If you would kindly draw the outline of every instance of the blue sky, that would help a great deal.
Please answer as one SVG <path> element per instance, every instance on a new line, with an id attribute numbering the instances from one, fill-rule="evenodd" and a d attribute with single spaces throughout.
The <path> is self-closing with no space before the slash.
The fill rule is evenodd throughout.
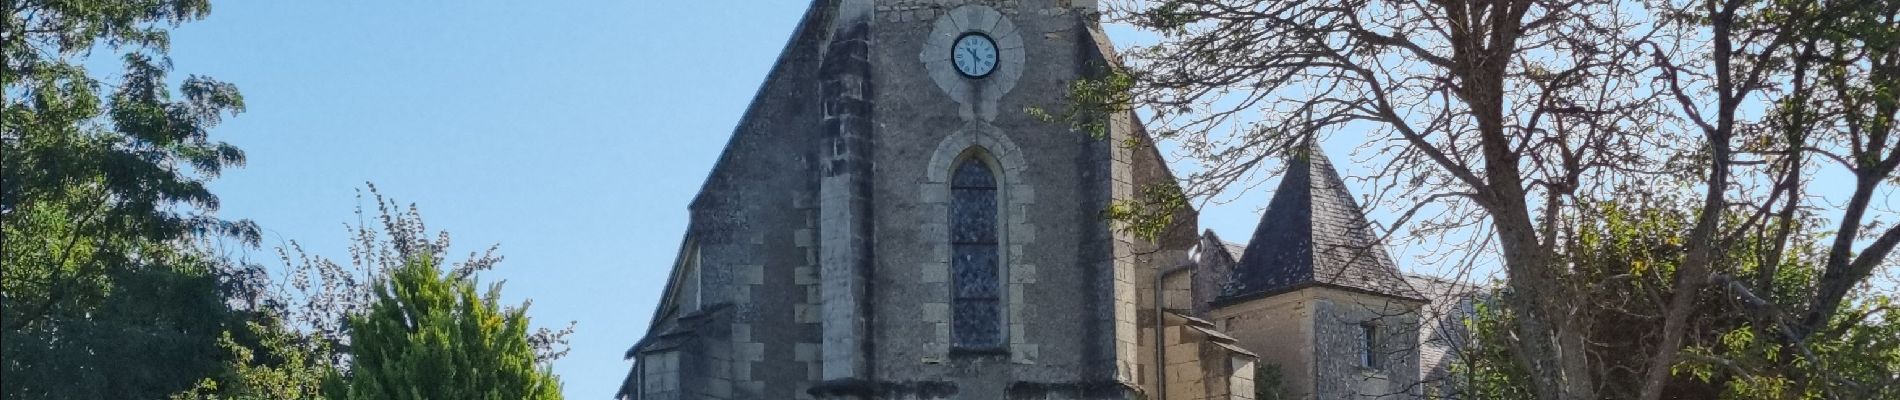
<path id="1" fill-rule="evenodd" d="M 295 239 L 313 253 L 339 259 L 348 256 L 345 223 L 354 221 L 355 191 L 370 180 L 386 195 L 418 205 L 431 228 L 450 231 L 461 254 L 498 243 L 506 260 L 483 280 L 507 280 L 504 295 L 510 303 L 532 298 L 531 315 L 538 325 L 554 327 L 578 320 L 570 354 L 554 364 L 570 399 L 610 397 L 630 365 L 620 356 L 644 331 L 686 224 L 686 207 L 807 5 L 806 1 L 711 0 L 707 1 L 519 2 L 217 2 L 210 17 L 174 31 L 175 75 L 203 74 L 239 85 L 249 109 L 213 131 L 213 136 L 244 148 L 250 163 L 213 182 L 226 218 L 250 218 L 265 228 L 267 247 Z M 1230 238 L 1250 234 L 1253 217 L 1242 217 Z M 274 261 L 267 248 L 252 256 Z"/>
<path id="2" fill-rule="evenodd" d="M 443 1 L 215 2 L 212 16 L 174 31 L 175 75 L 202 74 L 237 84 L 245 95 L 249 110 L 213 131 L 213 136 L 244 148 L 251 162 L 216 181 L 213 188 L 223 199 L 222 217 L 253 219 L 265 228 L 267 246 L 294 239 L 316 254 L 347 258 L 345 222 L 354 221 L 355 190 L 371 180 L 387 195 L 418 204 L 431 228 L 453 233 L 459 254 L 499 243 L 506 260 L 483 280 L 505 279 L 508 302 L 533 298 L 532 316 L 539 325 L 556 326 L 579 320 L 570 355 L 555 364 L 570 399 L 601 399 L 610 396 L 628 369 L 620 354 L 642 333 L 685 224 L 685 208 L 807 2 L 800 1 L 727 1 L 558 2 Z"/>
<path id="3" fill-rule="evenodd" d="M 226 218 L 250 218 L 266 229 L 266 247 L 296 240 L 312 253 L 339 259 L 347 257 L 346 222 L 354 222 L 355 191 L 373 181 L 385 195 L 419 206 L 431 228 L 450 231 L 461 254 L 498 243 L 506 260 L 483 280 L 506 280 L 505 299 L 512 304 L 532 297 L 536 325 L 554 327 L 578 320 L 569 355 L 555 364 L 570 399 L 610 397 L 630 366 L 620 356 L 644 331 L 686 223 L 686 207 L 806 6 L 806 1 L 689 1 L 504 3 L 495 1 L 437 2 L 217 2 L 209 19 L 181 26 L 173 35 L 174 74 L 203 74 L 239 85 L 249 110 L 214 130 L 213 136 L 244 148 L 250 163 L 214 182 Z M 1246 240 L 1268 195 L 1259 190 L 1203 212 L 1202 223 L 1230 240 Z M 1342 168 L 1350 169 L 1341 146 L 1332 149 Z M 267 248 L 252 257 L 274 261 Z"/>
<path id="4" fill-rule="evenodd" d="M 410 2 L 218 2 L 209 19 L 185 25 L 174 33 L 175 73 L 205 75 L 235 83 L 243 90 L 250 110 L 213 131 L 214 137 L 241 146 L 251 158 L 248 167 L 231 171 L 213 185 L 223 201 L 222 217 L 253 219 L 265 228 L 267 246 L 295 239 L 315 254 L 346 258 L 346 222 L 354 221 L 355 191 L 369 180 L 400 201 L 418 203 L 431 228 L 451 231 L 461 254 L 499 243 L 507 261 L 482 279 L 508 281 L 504 295 L 510 303 L 533 298 L 532 317 L 543 327 L 578 321 L 570 355 L 554 364 L 570 399 L 608 398 L 628 369 L 621 353 L 642 335 L 686 223 L 685 209 L 808 1 L 707 0 L 703 1 L 577 2 L 420 1 Z M 1202 223 L 1230 240 L 1245 240 L 1267 195 L 1262 188 L 1203 211 Z M 1327 146 L 1347 176 L 1359 170 L 1347 155 L 1355 138 L 1339 137 Z M 1373 211 L 1373 219 L 1390 221 L 1390 212 Z M 266 249 L 253 255 L 273 260 Z M 1131 34 L 1115 30 L 1118 41 Z"/>

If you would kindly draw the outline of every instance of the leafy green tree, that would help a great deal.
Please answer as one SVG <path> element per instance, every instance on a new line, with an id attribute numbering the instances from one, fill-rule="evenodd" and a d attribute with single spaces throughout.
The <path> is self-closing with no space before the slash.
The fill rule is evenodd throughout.
<path id="1" fill-rule="evenodd" d="M 219 201 L 206 186 L 226 168 L 243 165 L 243 152 L 209 137 L 210 129 L 245 107 L 236 86 L 199 76 L 170 80 L 169 29 L 207 16 L 211 8 L 206 0 L 10 0 L 0 32 L 4 102 L 0 118 L 0 269 L 0 399 L 180 398 L 305 399 L 317 394 L 316 378 L 350 366 L 343 320 L 368 300 L 368 283 L 388 266 L 417 254 L 442 255 L 448 237 L 429 241 L 415 215 L 393 214 L 378 196 L 388 240 L 359 225 L 351 270 L 324 258 L 283 250 L 293 291 L 272 285 L 263 268 L 216 255 L 210 247 L 231 239 L 253 248 L 261 239 L 254 223 L 216 218 Z M 542 361 L 560 357 L 563 331 L 537 330 L 532 341 Z M 492 254 L 457 266 L 460 277 L 493 264 Z M 100 57 L 119 59 L 121 72 L 94 76 Z"/>
<path id="2" fill-rule="evenodd" d="M 33 399 L 162 398 L 221 368 L 217 340 L 229 325 L 241 323 L 243 316 L 227 308 L 208 263 L 174 256 L 173 265 L 132 270 L 121 270 L 91 277 L 110 286 L 101 297 L 82 305 L 62 302 L 26 329 L 6 330 L 0 354 L 4 354 L 4 397 L 10 399 Z"/>
<path id="3" fill-rule="evenodd" d="M 1791 344 L 1793 315 L 1776 311 L 1794 309 L 1805 300 L 1821 270 L 1822 248 L 1812 239 L 1799 239 L 1776 251 L 1774 236 L 1758 233 L 1737 237 L 1711 265 L 1718 287 L 1698 294 L 1693 312 L 1698 316 L 1697 327 L 1684 336 L 1683 360 L 1674 366 L 1665 395 L 1669 398 L 1775 399 L 1871 398 L 1900 398 L 1900 343 L 1900 321 L 1894 321 L 1892 298 L 1871 293 L 1848 299 L 1849 308 L 1832 325 L 1836 331 L 1810 335 L 1808 341 Z M 1600 203 L 1580 214 L 1566 217 L 1567 259 L 1589 285 L 1580 289 L 1589 304 L 1575 318 L 1592 321 L 1594 345 L 1601 349 L 1593 359 L 1609 371 L 1601 379 L 1612 382 L 1634 382 L 1662 327 L 1652 323 L 1675 290 L 1669 279 L 1680 266 L 1686 226 L 1694 217 L 1668 202 L 1630 202 L 1626 204 Z M 1455 367 L 1464 398 L 1532 398 L 1530 374 L 1512 361 L 1510 327 L 1515 314 L 1493 302 L 1478 302 L 1478 312 L 1465 322 L 1475 338 Z M 1773 272 L 1771 290 L 1755 295 L 1750 281 L 1739 279 Z M 1600 393 L 1607 398 L 1633 398 L 1637 386 L 1605 387 Z"/>
<path id="4" fill-rule="evenodd" d="M 560 383 L 547 366 L 538 362 L 535 347 L 530 341 L 526 305 L 504 308 L 498 305 L 500 285 L 491 285 L 485 295 L 477 296 L 473 279 L 446 274 L 438 268 L 435 257 L 416 257 L 390 271 L 388 277 L 375 283 L 375 299 L 366 313 L 349 318 L 351 368 L 347 375 L 332 380 L 331 398 L 359 400 L 378 399 L 560 399 Z"/>
<path id="5" fill-rule="evenodd" d="M 210 139 L 207 132 L 225 117 L 243 110 L 243 100 L 234 86 L 204 77 L 188 76 L 174 92 L 167 80 L 168 28 L 206 16 L 210 8 L 203 0 L 115 1 L 8 1 L 4 24 L 0 24 L 0 83 L 4 84 L 4 102 L 0 106 L 0 229 L 5 235 L 0 255 L 0 327 L 5 340 L 0 343 L 0 396 L 10 399 L 160 398 L 189 386 L 218 367 L 217 338 L 245 315 L 231 310 L 224 295 L 237 281 L 229 264 L 197 248 L 194 241 L 230 238 L 254 246 L 259 236 L 253 224 L 216 218 L 218 200 L 205 186 L 225 168 L 243 164 L 239 149 Z M 94 78 L 86 66 L 95 55 L 120 58 L 123 70 L 111 79 Z"/>
<path id="6" fill-rule="evenodd" d="M 226 167 L 243 164 L 243 153 L 231 145 L 210 140 L 207 132 L 227 114 L 243 111 L 243 100 L 233 85 L 195 76 L 185 80 L 176 99 L 167 87 L 166 26 L 204 17 L 210 9 L 202 1 L 98 2 L 57 2 L 27 1 L 12 5 L 0 47 L 5 56 L 4 129 L 0 129 L 0 208 L 12 238 L 32 237 L 19 246 L 7 246 L 6 329 L 15 330 L 31 326 L 62 307 L 87 305 L 107 296 L 102 275 L 166 262 L 176 242 L 207 234 L 228 234 L 254 244 L 259 235 L 248 221 L 225 221 L 212 215 L 219 203 L 205 185 Z M 98 50 L 120 53 L 125 69 L 116 81 L 92 79 L 82 63 Z"/>
<path id="7" fill-rule="evenodd" d="M 340 385 L 343 381 L 329 382 L 327 376 L 348 372 L 356 365 L 354 353 L 366 350 L 354 346 L 351 318 L 373 311 L 378 289 L 372 283 L 393 279 L 391 273 L 406 267 L 406 260 L 426 259 L 431 265 L 444 265 L 451 242 L 447 232 L 429 232 L 416 206 L 402 207 L 369 185 L 358 201 L 374 200 L 373 208 L 357 207 L 358 223 L 348 224 L 352 237 L 347 264 L 306 252 L 295 240 L 277 249 L 286 273 L 274 278 L 284 284 L 250 284 L 267 290 L 251 294 L 234 293 L 235 297 L 256 299 L 247 302 L 255 311 L 250 321 L 220 340 L 226 366 L 217 374 L 204 379 L 190 391 L 173 396 L 175 400 L 246 399 L 318 399 L 326 383 Z M 565 335 L 572 332 L 572 323 L 563 330 L 538 329 L 527 337 L 537 363 L 543 365 L 565 354 Z M 453 264 L 445 279 L 459 282 L 493 267 L 502 259 L 491 246 L 486 252 L 476 253 Z M 329 392 L 347 396 L 347 385 Z"/>
<path id="8" fill-rule="evenodd" d="M 322 388 L 327 378 L 333 374 L 334 366 L 328 362 L 333 352 L 325 341 L 313 340 L 313 336 L 288 328 L 273 317 L 267 315 L 257 321 L 247 321 L 244 332 L 251 337 L 240 338 L 228 331 L 219 339 L 219 346 L 228 353 L 227 366 L 214 377 L 205 378 L 189 391 L 173 394 L 171 400 L 323 400 Z"/>

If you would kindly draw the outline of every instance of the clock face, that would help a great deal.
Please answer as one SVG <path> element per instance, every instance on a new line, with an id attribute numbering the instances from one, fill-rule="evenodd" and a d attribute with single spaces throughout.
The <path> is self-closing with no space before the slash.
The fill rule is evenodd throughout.
<path id="1" fill-rule="evenodd" d="M 953 53 L 952 58 L 956 70 L 963 75 L 970 78 L 979 78 L 986 77 L 995 70 L 998 60 L 998 50 L 993 40 L 988 36 L 981 33 L 971 32 L 963 35 L 956 40 L 951 49 Z"/>

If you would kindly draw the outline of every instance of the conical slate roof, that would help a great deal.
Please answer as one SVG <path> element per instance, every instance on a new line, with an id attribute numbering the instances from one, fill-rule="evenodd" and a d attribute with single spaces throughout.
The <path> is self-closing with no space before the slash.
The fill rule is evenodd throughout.
<path id="1" fill-rule="evenodd" d="M 1351 197 L 1337 171 L 1317 146 L 1309 144 L 1301 151 L 1288 157 L 1285 174 L 1251 239 L 1235 265 L 1231 283 L 1224 290 L 1220 300 L 1241 300 L 1275 294 L 1315 285 L 1328 286 L 1355 291 L 1415 300 L 1423 298 L 1404 279 L 1387 253 L 1358 204 Z"/>

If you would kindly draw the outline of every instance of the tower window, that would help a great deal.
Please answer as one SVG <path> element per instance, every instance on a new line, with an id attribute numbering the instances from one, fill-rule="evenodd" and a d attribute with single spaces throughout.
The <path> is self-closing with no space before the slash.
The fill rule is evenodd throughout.
<path id="1" fill-rule="evenodd" d="M 999 350 L 1002 345 L 999 280 L 998 213 L 998 195 L 996 179 L 989 166 L 983 160 L 972 158 L 963 161 L 955 167 L 951 183 L 950 226 L 952 285 L 952 341 L 955 348 L 967 350 Z"/>
<path id="2" fill-rule="evenodd" d="M 1358 345 L 1360 366 L 1371 369 L 1376 369 L 1381 368 L 1379 349 L 1379 342 L 1378 327 L 1374 324 L 1370 322 L 1359 324 L 1358 334 L 1356 338 Z"/>

